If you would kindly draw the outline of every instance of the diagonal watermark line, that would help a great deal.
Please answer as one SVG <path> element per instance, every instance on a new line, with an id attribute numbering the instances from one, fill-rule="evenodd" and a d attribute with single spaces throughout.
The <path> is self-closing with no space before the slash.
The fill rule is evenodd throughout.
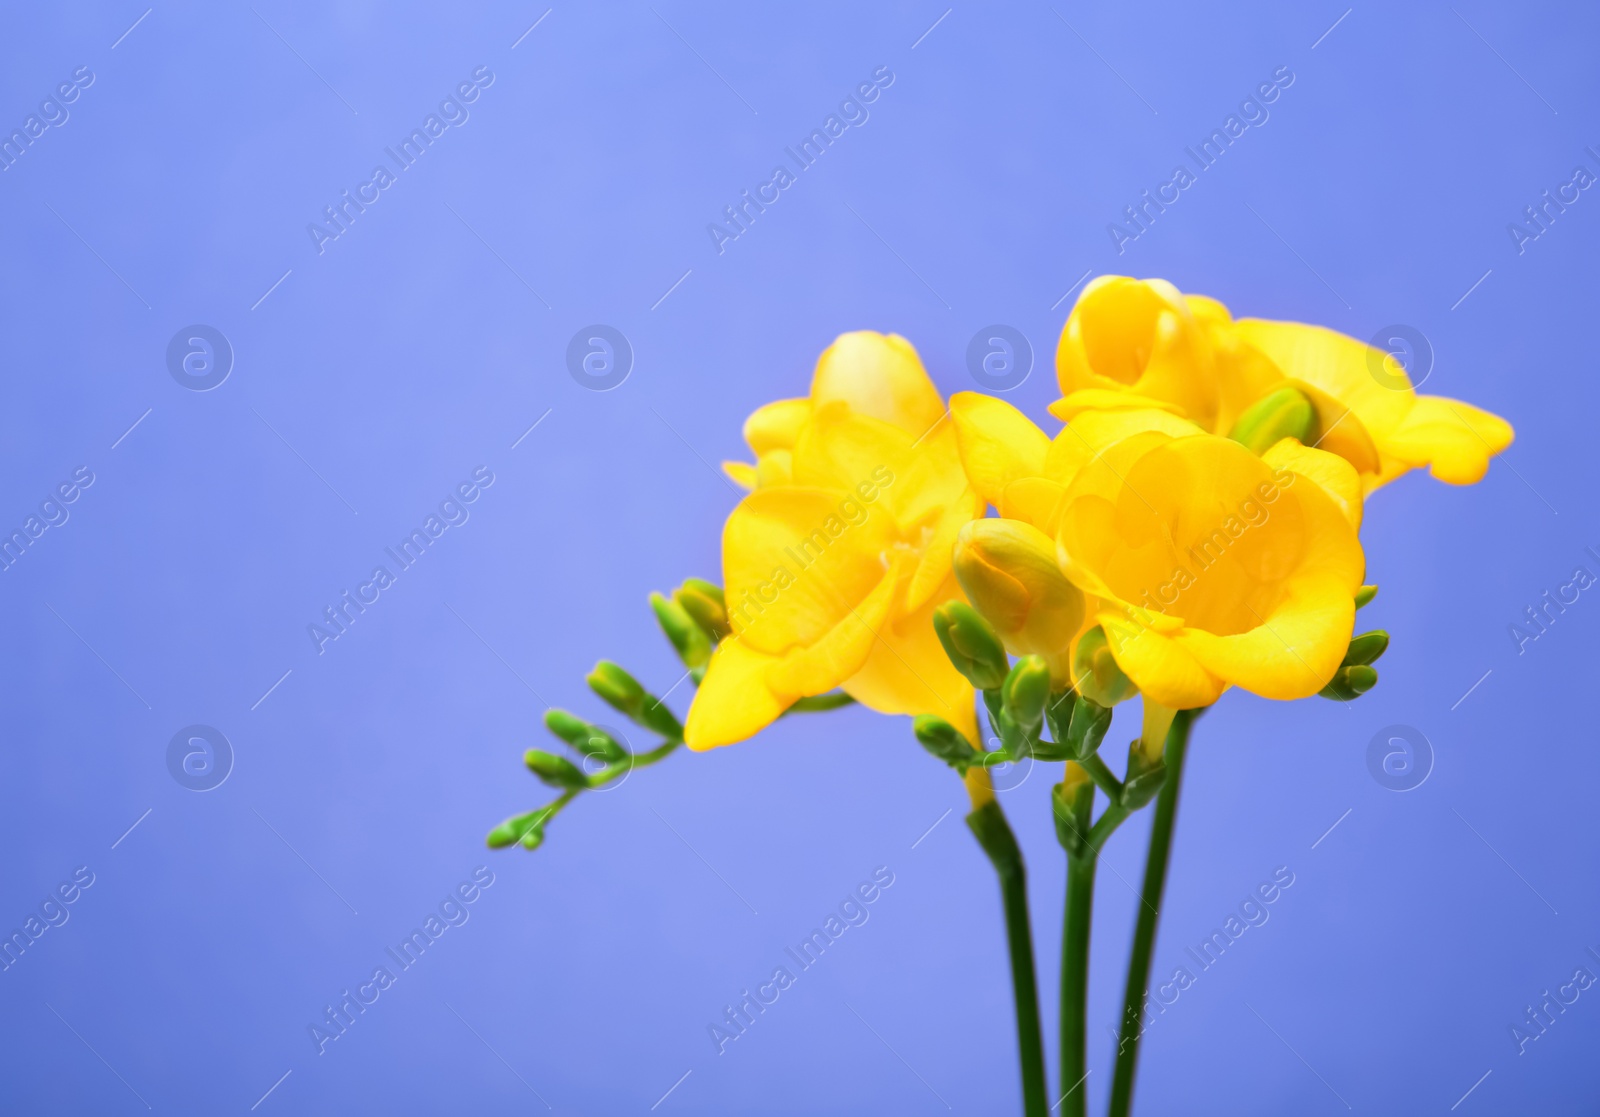
<path id="1" fill-rule="evenodd" d="M 261 296 L 257 300 L 250 308 L 251 312 L 255 309 L 287 279 L 292 272 L 293 268 L 290 268 Z"/>
<path id="2" fill-rule="evenodd" d="M 1499 460 L 1519 478 L 1555 515 L 1559 515 L 1559 511 L 1536 489 L 1527 480 L 1509 461 L 1504 454 L 1499 454 Z M 1490 452 L 1491 457 L 1496 456 L 1490 444 L 1483 437 L 1452 404 L 1447 404 L 1452 412 L 1467 430 L 1480 440 Z"/>
<path id="3" fill-rule="evenodd" d="M 1472 692 L 1476 690 L 1479 685 L 1489 677 L 1493 669 L 1488 669 L 1450 708 L 1451 713 L 1461 705 Z"/>
<path id="4" fill-rule="evenodd" d="M 1349 8 L 1313 43 L 1310 49 L 1315 50 L 1321 43 L 1325 39 L 1336 29 L 1353 10 L 1353 8 Z"/>
<path id="5" fill-rule="evenodd" d="M 1245 1002 L 1252 1012 L 1310 1071 L 1343 1103 L 1348 1111 L 1352 1108 L 1349 1104 L 1307 1060 L 1295 1049 L 1288 1042 L 1276 1029 L 1271 1026 L 1249 1002 Z"/>
<path id="6" fill-rule="evenodd" d="M 1125 77 L 1113 67 L 1099 51 L 1067 21 L 1053 5 L 1049 8 L 1057 17 L 1106 67 L 1112 73 L 1155 115 L 1160 115 L 1155 108 Z"/>
<path id="7" fill-rule="evenodd" d="M 546 299 L 523 278 L 486 239 L 446 201 L 446 206 L 469 231 L 520 282 L 549 310 L 553 309 Z"/>
<path id="8" fill-rule="evenodd" d="M 355 514 L 359 515 L 358 511 L 330 484 L 324 476 L 311 465 L 307 459 L 280 434 L 252 405 L 250 408 L 260 420 L 331 492 Z"/>
<path id="9" fill-rule="evenodd" d="M 653 311 L 685 281 L 692 272 L 692 268 L 690 268 L 661 296 L 657 300 L 649 309 Z"/>
<path id="10" fill-rule="evenodd" d="M 1050 308 L 1053 311 L 1057 309 L 1063 301 L 1064 301 L 1076 291 L 1092 273 L 1094 269 L 1092 267 L 1087 269 L 1078 279 Z"/>
<path id="11" fill-rule="evenodd" d="M 106 659 L 68 622 L 61 615 L 49 602 L 45 601 L 48 609 L 100 660 L 115 677 L 149 709 L 154 709 L 150 705 Z"/>
<path id="12" fill-rule="evenodd" d="M 924 840 L 939 826 L 942 821 L 952 813 L 953 808 L 949 808 L 909 847 L 914 850 Z"/>
<path id="13" fill-rule="evenodd" d="M 486 639 L 449 604 L 445 603 L 446 607 L 506 668 L 542 703 L 549 709 L 550 704 L 524 679 Z"/>
<path id="14" fill-rule="evenodd" d="M 149 814 L 153 812 L 153 807 L 146 810 L 116 841 L 111 844 L 110 849 L 114 849 L 140 825 Z"/>
<path id="15" fill-rule="evenodd" d="M 114 450 L 149 414 L 153 412 L 153 407 L 145 409 L 147 410 L 111 445 L 110 449 Z"/>
<path id="16" fill-rule="evenodd" d="M 76 1037 L 135 1095 L 148 1110 L 152 1107 L 105 1058 L 56 1010 L 46 1001 L 47 1006 Z"/>
<path id="17" fill-rule="evenodd" d="M 264 702 L 292 672 L 293 669 L 288 669 L 250 708 L 251 713 Z"/>
<path id="18" fill-rule="evenodd" d="M 697 458 L 742 500 L 744 493 L 725 474 L 711 466 L 709 462 L 651 405 L 650 409 L 657 417 Z"/>
<path id="19" fill-rule="evenodd" d="M 547 8 L 545 12 L 531 25 L 518 38 L 512 45 L 511 49 L 516 49 L 521 43 L 549 15 L 553 9 Z"/>
<path id="20" fill-rule="evenodd" d="M 1531 91 L 1549 108 L 1553 114 L 1560 115 L 1552 104 L 1515 69 L 1504 56 L 1452 6 L 1450 9 L 1502 62 Z"/>
<path id="21" fill-rule="evenodd" d="M 1486 838 L 1463 817 L 1455 808 L 1451 807 L 1452 811 L 1495 855 L 1499 859 L 1555 914 L 1559 917 L 1559 912 L 1527 880 L 1515 867 L 1488 842 Z"/>
<path id="22" fill-rule="evenodd" d="M 1492 1074 L 1492 1068 L 1484 1074 L 1463 1096 L 1450 1108 L 1452 1112 L 1462 1104 L 1470 1094 Z"/>
<path id="23" fill-rule="evenodd" d="M 277 31 L 252 5 L 250 9 L 261 21 L 318 79 L 324 86 L 338 98 L 353 115 L 359 115 L 352 105 L 306 60 L 304 56 Z"/>
<path id="24" fill-rule="evenodd" d="M 1308 261 L 1273 228 L 1249 203 L 1245 201 L 1246 206 L 1277 239 L 1297 257 L 1308 270 L 1334 294 L 1347 309 L 1353 309 L 1343 296 L 1329 284 L 1327 280 L 1310 265 Z"/>
<path id="25" fill-rule="evenodd" d="M 871 1026 L 849 1002 L 845 1001 L 846 1006 L 858 1020 L 872 1032 L 896 1058 L 900 1060 L 923 1085 L 949 1110 L 951 1106 L 928 1082 L 925 1078 L 912 1067 L 887 1041 L 876 1029 Z"/>
<path id="26" fill-rule="evenodd" d="M 1353 807 L 1348 809 L 1309 847 L 1313 850 L 1325 840 L 1345 819 L 1353 811 Z"/>
<path id="27" fill-rule="evenodd" d="M 1450 312 L 1457 308 L 1492 273 L 1492 268 L 1487 270 L 1450 308 Z"/>
<path id="28" fill-rule="evenodd" d="M 549 1110 L 553 1108 L 547 1100 L 533 1088 L 511 1064 L 451 1005 L 446 1000 L 445 1005 L 484 1045 L 493 1054 L 514 1074 Z"/>
<path id="29" fill-rule="evenodd" d="M 943 14 L 913 43 L 910 49 L 914 51 L 927 36 L 944 21 L 953 10 L 953 8 L 947 8 Z"/>
<path id="30" fill-rule="evenodd" d="M 132 293 L 149 309 L 154 309 L 136 289 L 99 254 L 55 208 L 45 201 L 46 206 L 77 239 Z"/>
<path id="31" fill-rule="evenodd" d="M 665 700 L 681 683 L 692 675 L 693 669 L 691 668 L 683 673 L 674 684 L 670 687 L 661 695 L 653 700 L 648 708 L 652 710 L 662 705 Z"/>
<path id="32" fill-rule="evenodd" d="M 651 1106 L 651 1111 L 653 1111 L 680 1085 L 692 1074 L 692 1069 L 688 1071 L 676 1082 L 669 1089 L 656 1103 Z"/>
<path id="33" fill-rule="evenodd" d="M 360 915 L 357 911 L 328 881 L 325 877 L 312 866 L 286 838 L 262 816 L 257 809 L 251 806 L 252 811 L 295 855 L 318 879 L 356 915 Z"/>
<path id="34" fill-rule="evenodd" d="M 753 114 L 759 115 L 756 109 L 729 83 L 727 79 L 710 64 L 708 60 L 685 39 L 670 22 L 669 22 L 652 6 L 650 10 L 690 50 Z"/>
<path id="35" fill-rule="evenodd" d="M 292 1067 L 272 1085 L 268 1090 L 251 1108 L 251 1112 L 254 1112 L 278 1086 L 292 1074 Z"/>
<path id="36" fill-rule="evenodd" d="M 545 410 L 534 422 L 530 427 L 525 430 L 519 438 L 511 444 L 510 449 L 514 450 L 553 410 L 553 406 Z"/>
<path id="37" fill-rule="evenodd" d="M 115 50 L 128 35 L 143 22 L 146 17 L 153 11 L 153 8 L 147 8 L 145 12 L 131 25 L 128 28 L 112 45 L 110 49 Z"/>
<path id="38" fill-rule="evenodd" d="M 902 255 L 889 244 L 866 219 L 846 201 L 846 206 L 862 223 L 928 290 L 935 295 L 947 310 L 953 309 L 947 301 L 929 284 L 927 280 L 910 265 Z"/>
<path id="39" fill-rule="evenodd" d="M 1091 1068 L 1070 1088 L 1065 1092 L 1051 1108 L 1052 1112 L 1060 1106 L 1087 1078 L 1092 1072 Z"/>
<path id="40" fill-rule="evenodd" d="M 652 807 L 652 811 L 661 822 L 679 838 L 704 865 L 754 914 L 759 916 L 759 912 L 731 885 L 726 878 L 711 865 L 697 849 L 662 816 Z"/>

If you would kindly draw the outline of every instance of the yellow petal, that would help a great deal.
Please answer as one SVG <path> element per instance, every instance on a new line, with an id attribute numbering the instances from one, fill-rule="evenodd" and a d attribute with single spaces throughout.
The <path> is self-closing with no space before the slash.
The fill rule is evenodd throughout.
<path id="1" fill-rule="evenodd" d="M 1049 413 L 1065 422 L 1069 422 L 1084 411 L 1116 410 L 1134 409 L 1139 410 L 1159 409 L 1178 415 L 1182 408 L 1177 404 L 1143 395 L 1130 390 L 1080 389 L 1048 405 Z"/>
<path id="2" fill-rule="evenodd" d="M 1047 455 L 1045 473 L 1050 479 L 1068 485 L 1081 467 L 1097 457 L 1113 444 L 1146 432 L 1158 432 L 1171 437 L 1181 437 L 1201 433 L 1201 429 L 1190 421 L 1169 411 L 1147 408 L 1082 412 L 1053 439 Z"/>
<path id="3" fill-rule="evenodd" d="M 1211 705 L 1223 693 L 1226 684 L 1210 672 L 1187 650 L 1171 636 L 1140 625 L 1122 611 L 1105 608 L 1095 617 L 1107 634 L 1108 646 L 1119 667 L 1138 687 L 1147 700 L 1174 709 L 1190 709 Z"/>
<path id="4" fill-rule="evenodd" d="M 811 645 L 792 649 L 769 671 L 768 682 L 780 693 L 798 696 L 822 694 L 839 686 L 861 669 L 871 652 L 877 634 L 887 623 L 903 573 L 903 562 L 885 570 L 879 584 L 832 629 Z"/>
<path id="5" fill-rule="evenodd" d="M 1503 451 L 1514 440 L 1511 425 L 1497 416 L 1456 400 L 1425 395 L 1417 397 L 1415 405 L 1396 429 L 1389 434 L 1385 448 L 1401 461 L 1418 466 L 1431 463 L 1432 475 L 1444 482 L 1458 485 L 1475 483 L 1485 475 L 1490 457 Z"/>
<path id="6" fill-rule="evenodd" d="M 1050 438 L 1018 410 L 1007 402 L 973 392 L 958 392 L 950 398 L 950 413 L 955 427 L 962 464 L 973 487 L 988 504 L 998 505 L 1005 486 L 1018 478 L 1042 475 Z"/>
<path id="7" fill-rule="evenodd" d="M 1353 588 L 1329 577 L 1291 583 L 1289 596 L 1256 627 L 1235 635 L 1221 636 L 1188 627 L 1173 639 L 1210 673 L 1251 692 L 1270 699 L 1290 700 L 1314 695 L 1334 676 L 1346 652 L 1353 629 L 1354 615 Z"/>
<path id="8" fill-rule="evenodd" d="M 767 682 L 767 673 L 779 658 L 755 650 L 736 638 L 722 640 L 715 650 L 691 706 L 685 725 L 685 742 L 691 750 L 701 751 L 746 739 L 774 721 L 794 699 L 782 700 L 773 693 Z"/>
<path id="9" fill-rule="evenodd" d="M 918 610 L 950 577 L 952 551 L 956 538 L 965 525 L 983 516 L 983 500 L 969 489 L 948 505 L 938 517 L 924 546 L 907 589 L 904 609 Z"/>
<path id="10" fill-rule="evenodd" d="M 741 487 L 747 490 L 754 490 L 757 486 L 758 471 L 756 466 L 748 463 L 733 461 L 724 461 L 721 466 L 725 474 Z"/>
<path id="11" fill-rule="evenodd" d="M 1371 434 L 1355 411 L 1322 389 L 1301 379 L 1290 377 L 1284 381 L 1305 393 L 1316 409 L 1321 432 L 1315 442 L 1317 447 L 1345 458 L 1360 474 L 1375 474 L 1381 471 L 1381 456 Z"/>
<path id="12" fill-rule="evenodd" d="M 1264 463 L 1276 470 L 1286 470 L 1309 480 L 1323 489 L 1334 501 L 1352 528 L 1359 529 L 1363 511 L 1363 497 L 1362 482 L 1353 465 L 1342 457 L 1319 449 L 1306 447 L 1294 438 L 1284 438 L 1262 455 Z"/>
<path id="13" fill-rule="evenodd" d="M 888 714 L 934 714 L 952 723 L 972 740 L 978 741 L 974 691 L 970 683 L 954 669 L 938 640 L 932 621 L 933 609 L 949 600 L 960 600 L 960 591 L 953 577 L 917 611 L 896 616 L 879 628 L 871 652 L 859 671 L 843 684 L 843 689 L 869 708 Z"/>
<path id="14" fill-rule="evenodd" d="M 856 494 L 863 502 L 877 502 L 885 506 L 903 532 L 929 522 L 969 487 L 961 466 L 953 427 L 947 423 L 918 444 L 904 430 L 836 403 L 817 408 L 794 450 L 793 473 L 795 484 L 832 488 Z"/>
<path id="15" fill-rule="evenodd" d="M 911 343 L 898 335 L 858 331 L 840 335 L 818 360 L 811 387 L 811 401 L 818 406 L 834 400 L 844 401 L 855 411 L 898 427 L 916 439 L 926 433 L 945 414 L 944 404 Z"/>
<path id="16" fill-rule="evenodd" d="M 743 499 L 730 516 L 723 532 L 723 562 L 727 607 L 733 628 L 751 648 L 777 656 L 795 645 L 812 645 L 830 631 L 872 592 L 882 579 L 885 567 L 881 556 L 893 538 L 893 524 L 878 506 L 859 502 L 853 495 L 835 490 L 793 487 L 762 488 Z"/>
<path id="17" fill-rule="evenodd" d="M 812 404 L 808 398 L 779 400 L 765 405 L 751 414 L 744 424 L 743 435 L 752 450 L 759 456 L 773 449 L 792 449 L 806 420 L 811 416 Z"/>

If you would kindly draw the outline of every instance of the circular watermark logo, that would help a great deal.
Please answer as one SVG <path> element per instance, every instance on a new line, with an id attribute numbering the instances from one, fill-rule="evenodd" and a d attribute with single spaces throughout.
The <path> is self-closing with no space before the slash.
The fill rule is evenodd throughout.
<path id="1" fill-rule="evenodd" d="M 582 386 L 593 391 L 608 391 L 620 385 L 630 373 L 633 365 L 633 351 L 630 343 L 621 331 L 609 325 L 593 324 L 578 330 L 569 342 L 566 354 L 567 367 L 574 380 Z"/>
<path id="2" fill-rule="evenodd" d="M 231 744 L 221 732 L 213 727 L 196 723 L 180 730 L 170 740 L 166 753 L 167 768 L 174 781 L 189 790 L 200 792 L 212 790 L 224 782 L 232 770 L 234 755 Z"/>
<path id="3" fill-rule="evenodd" d="M 1431 372 L 1434 361 L 1434 353 L 1428 338 L 1417 328 L 1402 324 L 1394 324 L 1379 330 L 1371 339 L 1367 357 L 1369 373 L 1378 384 L 1387 389 L 1397 391 L 1420 387 Z"/>
<path id="4" fill-rule="evenodd" d="M 1031 776 L 1035 763 L 1034 757 L 1026 756 L 1017 760 L 991 766 L 987 768 L 993 788 L 996 793 L 1008 792 L 1022 786 Z M 1001 739 L 990 734 L 986 739 L 985 746 L 989 751 L 999 750 L 1002 746 Z"/>
<path id="5" fill-rule="evenodd" d="M 976 331 L 967 348 L 967 363 L 969 372 L 976 383 L 985 390 L 1004 392 L 1020 386 L 1030 374 L 1033 364 L 1033 349 L 1026 337 L 1014 327 L 1002 324 L 995 324 Z"/>
<path id="6" fill-rule="evenodd" d="M 208 391 L 218 386 L 227 378 L 233 366 L 234 354 L 230 343 L 223 333 L 210 325 L 196 324 L 179 329 L 169 341 L 166 356 L 168 369 L 174 380 L 185 388 L 196 391 Z"/>
<path id="7" fill-rule="evenodd" d="M 1430 742 L 1420 730 L 1404 724 L 1395 724 L 1383 728 L 1372 737 L 1366 751 L 1367 767 L 1374 781 L 1392 791 L 1403 792 L 1418 788 L 1428 777 L 1434 764 L 1434 752 Z"/>
<path id="8" fill-rule="evenodd" d="M 592 777 L 604 769 L 611 767 L 612 763 L 599 757 L 584 755 L 577 758 L 576 763 L 586 776 Z M 631 765 L 624 760 L 624 766 L 619 775 L 607 782 L 589 789 L 594 792 L 605 792 L 618 788 L 630 778 L 633 770 Z M 594 729 L 607 735 L 626 751 L 631 753 L 630 742 L 624 734 L 610 726 L 591 722 Z"/>

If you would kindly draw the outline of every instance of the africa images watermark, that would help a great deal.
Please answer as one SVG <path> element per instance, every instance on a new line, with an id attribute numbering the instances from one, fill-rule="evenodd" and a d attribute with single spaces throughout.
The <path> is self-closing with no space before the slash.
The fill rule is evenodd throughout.
<path id="1" fill-rule="evenodd" d="M 896 76 L 885 64 L 874 69 L 870 80 L 860 82 L 852 93 L 840 102 L 837 113 L 830 113 L 819 126 L 793 147 L 785 146 L 784 151 L 799 172 L 807 171 L 850 127 L 863 127 L 871 116 L 865 105 L 875 102 L 884 90 L 894 83 Z M 757 217 L 782 196 L 782 192 L 798 181 L 797 173 L 781 163 L 775 166 L 768 180 L 757 184 L 753 198 L 749 189 L 741 191 L 740 200 L 725 207 L 723 213 L 726 225 L 714 222 L 707 224 L 707 231 L 718 254 L 724 254 L 727 244 L 746 233 Z"/>
<path id="2" fill-rule="evenodd" d="M 19 962 L 24 952 L 38 943 L 49 929 L 62 927 L 70 917 L 69 909 L 96 880 L 95 874 L 85 865 L 74 869 L 71 880 L 61 882 L 39 905 L 37 916 L 30 914 L 19 929 L 0 939 L 0 972 L 8 971 Z"/>
<path id="3" fill-rule="evenodd" d="M 1296 76 L 1287 66 L 1279 66 L 1272 72 L 1272 80 L 1259 83 L 1253 95 L 1241 101 L 1238 114 L 1229 114 L 1221 125 L 1194 147 L 1185 147 L 1184 151 L 1201 173 L 1213 166 L 1228 149 L 1252 127 L 1261 128 L 1271 118 L 1267 105 L 1276 101 L 1283 91 L 1294 83 Z M 1155 187 L 1155 197 L 1148 188 L 1130 205 L 1124 207 L 1123 214 L 1126 224 L 1108 223 L 1107 232 L 1119 254 L 1124 253 L 1128 244 L 1147 232 L 1161 214 L 1181 197 L 1181 193 L 1199 181 L 1196 173 L 1181 163 L 1174 167 L 1170 179 Z"/>
<path id="4" fill-rule="evenodd" d="M 863 926 L 870 917 L 869 907 L 896 881 L 893 872 L 885 865 L 874 869 L 870 881 L 863 881 L 839 903 L 837 915 L 830 912 L 820 928 L 816 928 L 795 947 L 785 947 L 785 952 L 802 973 L 816 965 L 827 948 L 841 939 L 850 928 Z M 741 998 L 735 1004 L 725 1005 L 723 1026 L 713 1022 L 707 1026 L 708 1035 L 718 1054 L 724 1053 L 729 1043 L 741 1038 L 758 1017 L 797 981 L 797 975 L 786 964 L 775 967 L 769 982 L 757 985 L 754 995 L 748 988 L 741 990 Z"/>
<path id="5" fill-rule="evenodd" d="M 314 222 L 307 224 L 306 230 L 318 254 L 325 252 L 326 244 L 348 232 L 357 218 L 381 197 L 383 192 L 399 181 L 396 171 L 403 172 L 413 166 L 429 148 L 451 128 L 463 128 L 471 116 L 466 106 L 478 100 L 482 90 L 492 86 L 497 76 L 486 66 L 481 65 L 472 70 L 472 79 L 459 83 L 453 95 L 440 101 L 437 113 L 428 113 L 419 125 L 395 145 L 385 147 L 384 151 L 395 166 L 396 172 L 381 163 L 374 167 L 369 180 L 357 183 L 353 197 L 349 189 L 342 190 L 340 199 L 324 209 L 325 224 Z"/>
<path id="6" fill-rule="evenodd" d="M 1567 208 L 1577 202 L 1585 191 L 1595 184 L 1597 176 L 1587 167 L 1579 163 L 1574 169 L 1569 180 L 1556 185 L 1553 198 L 1551 191 L 1547 189 L 1542 192 L 1540 200 L 1524 208 L 1523 223 L 1512 222 L 1507 224 L 1507 232 L 1519 255 L 1525 254 L 1527 244 L 1540 238 Z M 1585 153 L 1600 166 L 1600 154 L 1591 146 L 1586 146 Z"/>
<path id="7" fill-rule="evenodd" d="M 27 549 L 41 538 L 50 527 L 59 527 L 65 524 L 70 516 L 67 506 L 75 502 L 96 480 L 95 474 L 85 465 L 76 468 L 67 480 L 57 485 L 38 507 L 38 515 L 27 515 L 20 528 L 0 537 L 0 570 L 8 571 L 26 553 Z"/>
<path id="8" fill-rule="evenodd" d="M 325 607 L 322 623 L 314 622 L 307 625 L 307 633 L 320 655 L 324 654 L 328 644 L 343 636 L 368 607 L 380 600 L 381 594 L 397 583 L 399 573 L 413 566 L 450 527 L 463 525 L 470 517 L 467 506 L 475 502 L 496 479 L 488 467 L 479 465 L 467 481 L 460 483 L 438 506 L 438 513 L 428 515 L 422 524 L 394 546 L 385 547 L 385 553 L 395 566 L 393 573 L 383 564 L 374 568 L 368 581 L 358 584 L 354 596 L 349 589 L 343 590 L 337 604 Z"/>
<path id="9" fill-rule="evenodd" d="M 70 80 L 59 83 L 51 97 L 47 97 L 40 103 L 38 113 L 28 115 L 21 126 L 7 135 L 0 134 L 0 172 L 8 171 L 52 127 L 59 129 L 71 119 L 67 106 L 77 101 L 83 91 L 93 85 L 97 75 L 85 65 L 76 68 L 70 76 Z"/>
<path id="10" fill-rule="evenodd" d="M 1523 619 L 1508 625 L 1508 634 L 1517 647 L 1519 655 L 1526 653 L 1528 645 L 1545 635 L 1560 615 L 1565 613 L 1567 607 L 1578 603 L 1582 592 L 1595 584 L 1596 577 L 1586 566 L 1580 565 L 1573 570 L 1571 580 L 1557 585 L 1557 589 L 1543 591 L 1540 605 L 1526 607 Z M 1588 556 L 1600 564 L 1600 553 L 1593 547 L 1585 547 Z"/>

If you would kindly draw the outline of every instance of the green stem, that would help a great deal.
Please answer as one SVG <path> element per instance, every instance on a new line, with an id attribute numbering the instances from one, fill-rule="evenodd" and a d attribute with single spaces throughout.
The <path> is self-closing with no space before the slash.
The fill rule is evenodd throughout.
<path id="1" fill-rule="evenodd" d="M 1096 752 L 1081 762 L 1084 768 L 1098 786 L 1106 795 L 1111 804 L 1116 805 L 1122 800 L 1123 785 L 1100 756 Z"/>
<path id="2" fill-rule="evenodd" d="M 1128 967 L 1123 1015 L 1109 1113 L 1111 1117 L 1126 1117 L 1130 1110 L 1142 1024 L 1144 998 L 1148 988 L 1154 943 L 1168 865 L 1179 793 L 1190 728 L 1198 711 L 1178 711 L 1165 741 L 1166 775 L 1158 794 L 1133 945 Z"/>
<path id="3" fill-rule="evenodd" d="M 1068 856 L 1067 882 L 1062 942 L 1062 963 L 1060 1009 L 1060 1031 L 1061 1085 L 1064 1095 L 1058 1102 L 1062 1117 L 1085 1117 L 1087 1110 L 1087 1090 L 1081 1087 L 1088 1070 L 1086 1056 L 1086 1022 L 1092 904 L 1099 849 L 1091 844 L 1081 856 Z"/>
<path id="4" fill-rule="evenodd" d="M 995 867 L 1001 886 L 1014 995 L 1025 1117 L 1048 1117 L 1049 1111 L 1026 885 L 1026 874 L 1022 854 L 998 801 L 992 800 L 967 815 L 968 825 Z"/>
<path id="5" fill-rule="evenodd" d="M 649 766 L 660 761 L 677 749 L 683 743 L 679 741 L 669 741 L 654 749 L 643 753 L 631 755 L 621 760 L 602 768 L 589 777 L 589 786 L 599 786 L 634 769 Z"/>

